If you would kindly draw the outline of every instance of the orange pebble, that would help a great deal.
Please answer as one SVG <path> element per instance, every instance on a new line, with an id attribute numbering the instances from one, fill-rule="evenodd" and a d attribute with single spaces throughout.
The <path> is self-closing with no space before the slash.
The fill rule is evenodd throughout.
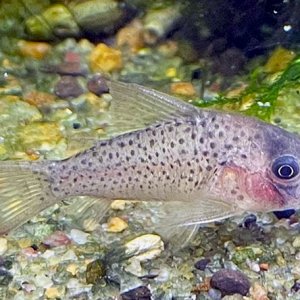
<path id="1" fill-rule="evenodd" d="M 178 95 L 185 96 L 189 97 L 194 96 L 196 95 L 196 91 L 192 83 L 186 82 L 174 82 L 176 83 L 172 83 L 170 88 L 172 94 L 176 94 Z"/>
<path id="2" fill-rule="evenodd" d="M 48 43 L 42 42 L 37 42 L 21 40 L 18 42 L 18 46 L 20 51 L 23 56 L 38 59 L 42 59 L 48 54 L 51 49 L 51 47 Z"/>

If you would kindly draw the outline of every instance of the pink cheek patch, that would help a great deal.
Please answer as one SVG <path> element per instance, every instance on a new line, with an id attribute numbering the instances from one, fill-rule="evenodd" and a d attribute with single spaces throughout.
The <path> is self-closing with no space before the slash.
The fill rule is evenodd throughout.
<path id="1" fill-rule="evenodd" d="M 255 173 L 253 174 L 249 174 L 246 176 L 245 185 L 245 189 L 248 195 L 255 200 L 264 202 L 265 206 L 272 208 L 272 205 L 274 205 L 274 209 L 279 206 L 279 207 L 284 206 L 285 202 L 284 199 L 274 185 L 267 180 L 266 176 L 259 173 Z"/>

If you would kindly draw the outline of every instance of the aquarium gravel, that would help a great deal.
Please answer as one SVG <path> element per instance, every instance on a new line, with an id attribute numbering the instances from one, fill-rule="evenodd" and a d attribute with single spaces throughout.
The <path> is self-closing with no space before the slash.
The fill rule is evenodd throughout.
<path id="1" fill-rule="evenodd" d="M 109 113 L 110 98 L 104 78 L 139 83 L 172 94 L 198 106 L 238 111 L 248 115 L 252 115 L 299 133 L 299 111 L 300 61 L 296 47 L 277 47 L 246 62 L 243 50 L 234 45 L 219 56 L 209 55 L 208 46 L 200 49 L 207 54 L 198 58 L 197 45 L 184 38 L 187 30 L 183 23 L 190 25 L 187 14 L 194 20 L 195 16 L 178 1 L 167 1 L 154 5 L 144 1 L 106 1 L 57 1 L 32 1 L 27 3 L 35 8 L 29 13 L 23 6 L 15 11 L 6 4 L 0 10 L 3 21 L 2 31 L 9 36 L 0 39 L 0 160 L 25 160 L 63 159 L 82 151 L 107 134 L 111 125 Z M 0 236 L 0 299 L 21 300 L 25 299 L 148 300 L 220 300 L 295 300 L 300 299 L 300 217 L 299 212 L 258 214 L 248 214 L 200 227 L 194 238 L 183 249 L 179 246 L 183 241 L 166 240 L 153 229 L 160 211 L 160 203 L 115 200 L 102 220 L 95 220 L 87 214 L 84 223 L 78 214 L 69 211 L 70 204 L 77 201 L 84 203 L 86 197 L 76 197 L 55 205 L 33 218 L 27 223 L 6 235 Z M 195 28 L 197 37 L 202 36 L 206 43 L 215 25 L 202 21 Z M 171 34 L 180 24 L 183 29 L 176 38 Z M 105 35 L 100 39 L 91 39 L 92 33 Z M 211 3 L 206 9 L 218 13 Z M 203 10 L 205 7 L 198 3 L 194 8 Z M 223 44 L 216 36 L 214 43 Z M 15 25 L 15 36 L 10 32 Z"/>

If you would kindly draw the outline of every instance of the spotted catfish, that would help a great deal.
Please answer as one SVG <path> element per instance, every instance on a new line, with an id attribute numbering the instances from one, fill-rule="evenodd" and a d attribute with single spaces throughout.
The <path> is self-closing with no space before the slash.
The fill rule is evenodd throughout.
<path id="1" fill-rule="evenodd" d="M 222 219 L 248 211 L 269 211 L 300 207 L 299 168 L 300 142 L 299 136 L 253 118 L 225 112 L 202 110 L 168 95 L 139 85 L 116 82 L 108 82 L 112 98 L 110 112 L 113 120 L 110 129 L 122 128 L 123 132 L 108 139 L 96 142 L 94 146 L 81 153 L 62 161 L 15 162 L 9 161 L 0 163 L 0 197 L 1 201 L 0 214 L 0 232 L 5 233 L 22 224 L 46 208 L 68 197 L 83 195 L 92 196 L 90 201 L 85 198 L 84 203 L 74 203 L 78 214 L 91 214 L 100 217 L 114 199 L 137 199 L 143 201 L 161 201 L 168 214 L 164 223 L 174 227 L 183 227 L 187 225 L 196 225 Z"/>

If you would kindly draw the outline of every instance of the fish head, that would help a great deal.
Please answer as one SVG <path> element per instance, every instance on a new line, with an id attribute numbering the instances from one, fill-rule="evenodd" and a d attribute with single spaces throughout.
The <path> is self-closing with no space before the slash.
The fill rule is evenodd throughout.
<path id="1" fill-rule="evenodd" d="M 224 164 L 221 174 L 222 189 L 226 191 L 225 197 L 231 197 L 237 206 L 243 211 L 266 211 L 283 210 L 291 208 L 295 209 L 300 208 L 300 137 L 296 134 L 291 133 L 275 126 L 263 123 L 257 123 L 252 129 L 247 143 L 243 142 L 245 147 L 240 147 L 245 153 L 242 159 L 240 154 L 234 156 Z"/>

